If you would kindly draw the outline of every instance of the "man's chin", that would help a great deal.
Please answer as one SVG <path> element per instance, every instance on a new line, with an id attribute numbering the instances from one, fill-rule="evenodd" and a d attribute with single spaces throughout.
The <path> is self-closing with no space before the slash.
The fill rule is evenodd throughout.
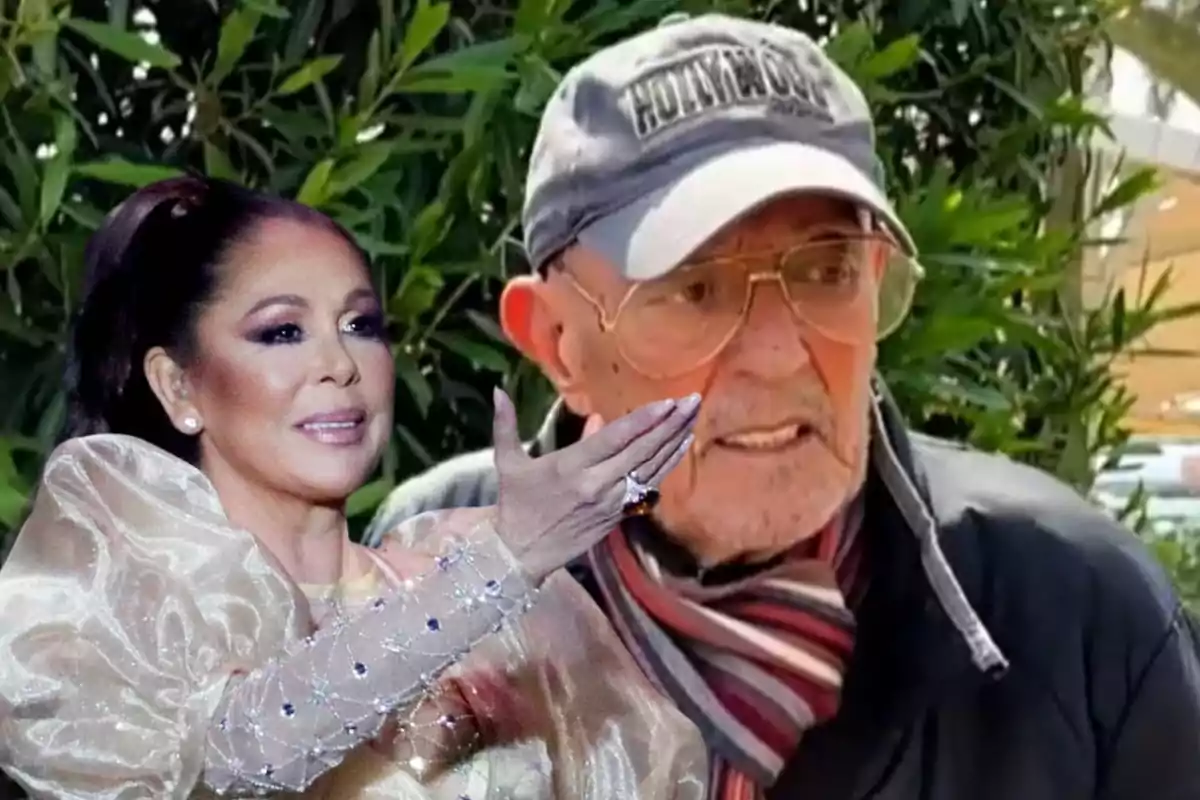
<path id="1" fill-rule="evenodd" d="M 700 465 L 695 482 L 686 498 L 670 498 L 676 502 L 665 502 L 661 516 L 662 525 L 703 564 L 708 565 L 734 560 L 757 560 L 769 558 L 811 538 L 823 529 L 852 496 L 860 481 L 854 471 L 824 451 L 803 468 L 774 461 L 774 469 L 759 470 L 745 460 L 736 470 L 728 469 L 729 464 L 719 464 L 723 469 L 709 469 L 717 465 L 713 461 Z"/>

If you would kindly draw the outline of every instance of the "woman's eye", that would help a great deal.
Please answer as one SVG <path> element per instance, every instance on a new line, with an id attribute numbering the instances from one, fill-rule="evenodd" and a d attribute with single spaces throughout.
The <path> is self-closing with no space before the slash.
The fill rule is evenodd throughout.
<path id="1" fill-rule="evenodd" d="M 255 337 L 258 342 L 269 345 L 282 344 L 293 344 L 302 340 L 303 332 L 299 326 L 293 323 L 288 323 L 274 326 L 261 330 Z"/>
<path id="2" fill-rule="evenodd" d="M 346 326 L 349 332 L 359 336 L 370 338 L 383 338 L 385 330 L 385 323 L 382 315 L 373 314 L 371 315 L 360 315 L 350 320 Z"/>

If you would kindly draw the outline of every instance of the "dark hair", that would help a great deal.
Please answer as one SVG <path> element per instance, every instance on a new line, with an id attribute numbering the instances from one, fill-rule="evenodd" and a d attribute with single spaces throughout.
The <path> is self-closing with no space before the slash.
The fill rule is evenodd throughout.
<path id="1" fill-rule="evenodd" d="M 351 235 L 327 217 L 306 206 L 219 180 L 188 176 L 159 182 L 141 189 L 113 210 L 86 246 L 84 297 L 71 325 L 66 368 L 67 416 L 59 441 L 97 433 L 117 433 L 137 436 L 195 464 L 199 451 L 196 439 L 177 432 L 145 378 L 143 364 L 147 351 L 160 345 L 184 365 L 195 356 L 196 319 L 219 290 L 219 266 L 229 250 L 257 223 L 268 218 L 287 217 L 325 226 L 341 235 L 361 254 Z"/>

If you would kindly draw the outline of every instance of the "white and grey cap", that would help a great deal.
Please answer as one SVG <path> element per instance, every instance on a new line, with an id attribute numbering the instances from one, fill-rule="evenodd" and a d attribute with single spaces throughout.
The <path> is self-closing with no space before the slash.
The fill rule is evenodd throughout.
<path id="1" fill-rule="evenodd" d="M 523 217 L 526 248 L 532 267 L 538 271 L 561 250 L 578 241 L 599 252 L 634 280 L 652 279 L 667 273 L 726 225 L 775 197 L 798 192 L 818 192 L 844 198 L 871 212 L 910 256 L 915 256 L 915 245 L 884 193 L 870 112 L 861 90 L 808 36 L 786 27 L 714 14 L 700 16 L 672 15 L 653 29 L 596 53 L 567 74 L 546 107 L 530 160 Z"/>

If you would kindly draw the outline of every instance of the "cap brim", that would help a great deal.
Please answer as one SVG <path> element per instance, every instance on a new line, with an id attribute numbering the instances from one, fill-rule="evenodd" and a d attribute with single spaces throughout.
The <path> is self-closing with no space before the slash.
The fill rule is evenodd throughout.
<path id="1" fill-rule="evenodd" d="M 577 240 L 619 267 L 625 277 L 636 281 L 658 278 L 675 268 L 707 241 L 735 221 L 773 199 L 790 194 L 812 192 L 843 198 L 876 214 L 910 256 L 915 256 L 915 244 L 884 194 L 871 179 L 842 156 L 824 149 L 796 142 L 781 142 L 734 149 L 705 161 L 672 182 L 582 229 Z"/>

